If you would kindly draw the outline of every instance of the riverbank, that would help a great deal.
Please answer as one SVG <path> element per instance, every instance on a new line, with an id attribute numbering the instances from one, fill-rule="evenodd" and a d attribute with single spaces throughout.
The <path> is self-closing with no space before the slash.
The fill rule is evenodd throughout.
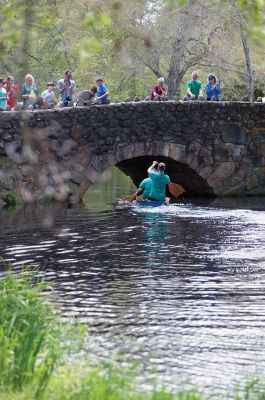
<path id="1" fill-rule="evenodd" d="M 52 294 L 51 288 L 43 280 L 36 282 L 29 270 L 25 270 L 17 275 L 7 274 L 0 282 L 0 400 L 40 399 L 73 400 L 131 400 L 201 400 L 207 397 L 198 391 L 192 390 L 184 392 L 173 393 L 166 390 L 159 390 L 154 387 L 147 391 L 138 390 L 135 383 L 135 368 L 125 369 L 113 362 L 102 364 L 95 364 L 91 363 L 92 355 L 86 352 L 87 326 L 82 326 L 77 323 L 63 322 L 60 311 L 54 304 L 48 303 L 46 298 L 47 290 Z M 264 399 L 264 388 L 256 382 L 252 382 L 246 389 L 243 395 L 228 396 L 237 400 L 244 399 Z"/>
<path id="2" fill-rule="evenodd" d="M 85 346 L 87 335 L 87 327 L 62 322 L 60 312 L 52 305 L 47 303 L 45 293 L 49 289 L 45 281 L 35 282 L 29 270 L 26 270 L 15 276 L 10 273 L 0 282 L 0 320 L 1 324 L 0 335 L 0 399 L 10 400 L 21 399 L 54 399 L 58 400 L 77 399 L 91 400 L 100 399 L 126 400 L 131 399 L 176 399 L 185 397 L 174 396 L 164 391 L 153 390 L 149 393 L 138 392 L 135 388 L 133 374 L 133 369 L 124 370 L 113 363 L 97 365 L 91 363 L 89 354 L 85 354 Z M 191 400 L 197 400 L 201 397 L 192 390 L 187 398 Z"/>

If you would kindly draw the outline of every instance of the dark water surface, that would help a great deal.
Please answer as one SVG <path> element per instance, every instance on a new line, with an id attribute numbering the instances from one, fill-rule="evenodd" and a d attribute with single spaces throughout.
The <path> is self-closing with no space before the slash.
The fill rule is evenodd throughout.
<path id="1" fill-rule="evenodd" d="M 141 360 L 144 377 L 158 376 L 160 382 L 168 382 L 173 389 L 186 379 L 209 391 L 225 392 L 238 382 L 242 383 L 255 375 L 263 376 L 265 367 L 265 208 L 263 198 L 202 200 L 190 202 L 184 200 L 170 206 L 157 209 L 138 209 L 131 205 L 117 204 L 117 197 L 130 193 L 130 184 L 123 185 L 123 178 L 115 176 L 91 189 L 86 198 L 86 205 L 68 209 L 61 206 L 29 206 L 12 214 L 0 210 L 0 256 L 18 269 L 25 264 L 40 264 L 47 278 L 54 280 L 59 300 L 66 316 L 75 316 L 88 323 L 91 329 L 95 354 L 100 358 L 110 355 L 119 350 L 125 360 Z"/>

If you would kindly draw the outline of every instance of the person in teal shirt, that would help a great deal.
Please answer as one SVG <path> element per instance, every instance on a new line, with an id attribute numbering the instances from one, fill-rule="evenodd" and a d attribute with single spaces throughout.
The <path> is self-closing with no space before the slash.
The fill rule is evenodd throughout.
<path id="1" fill-rule="evenodd" d="M 25 77 L 25 82 L 22 86 L 22 93 L 23 105 L 26 109 L 30 106 L 34 107 L 37 105 L 39 96 L 38 86 L 34 83 L 34 78 L 31 74 L 27 74 Z"/>
<path id="2" fill-rule="evenodd" d="M 139 186 L 135 194 L 137 196 L 141 196 L 141 198 L 145 200 L 148 199 L 148 198 L 150 194 L 152 185 L 152 181 L 150 177 L 143 179 Z"/>
<path id="3" fill-rule="evenodd" d="M 0 105 L 1 109 L 5 110 L 7 106 L 7 98 L 6 89 L 3 87 L 5 83 L 3 78 L 0 78 Z"/>
<path id="4" fill-rule="evenodd" d="M 187 100 L 196 100 L 201 98 L 202 96 L 202 84 L 200 80 L 198 80 L 198 74 L 195 70 L 193 73 L 192 71 L 192 78 L 187 84 Z"/>
<path id="5" fill-rule="evenodd" d="M 148 168 L 148 174 L 152 181 L 152 184 L 150 194 L 148 198 L 151 200 L 160 201 L 165 201 L 166 195 L 166 189 L 167 185 L 171 183 L 169 176 L 165 174 L 165 164 L 163 163 L 158 163 L 157 161 L 153 161 L 152 165 Z M 156 167 L 157 165 L 157 169 L 156 171 Z"/>

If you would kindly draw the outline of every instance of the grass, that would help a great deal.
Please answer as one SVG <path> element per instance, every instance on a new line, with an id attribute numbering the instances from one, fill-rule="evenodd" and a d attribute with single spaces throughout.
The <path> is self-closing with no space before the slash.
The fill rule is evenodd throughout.
<path id="1" fill-rule="evenodd" d="M 9 273 L 7 277 L 0 281 L 0 363 L 0 389 L 8 388 L 14 391 L 20 390 L 28 384 L 34 382 L 36 398 L 41 393 L 46 386 L 52 373 L 58 357 L 58 353 L 56 349 L 56 316 L 52 308 L 46 304 L 40 294 L 43 290 L 45 286 L 42 281 L 34 285 L 31 277 L 28 271 L 24 271 L 19 277 Z"/>
<path id="2" fill-rule="evenodd" d="M 124 369 L 112 362 L 93 366 L 85 349 L 86 329 L 77 324 L 63 323 L 60 317 L 60 313 L 52 306 L 46 302 L 44 293 L 47 289 L 47 285 L 42 281 L 36 283 L 28 269 L 17 275 L 13 275 L 10 271 L 0 281 L 0 400 L 123 400 L 201 400 L 207 398 L 197 390 L 190 390 L 171 393 L 166 390 L 154 388 L 145 392 L 137 389 L 135 382 L 135 367 Z M 265 400 L 265 387 L 257 380 L 251 382 L 246 388 L 243 395 L 229 396 L 237 400 Z"/>

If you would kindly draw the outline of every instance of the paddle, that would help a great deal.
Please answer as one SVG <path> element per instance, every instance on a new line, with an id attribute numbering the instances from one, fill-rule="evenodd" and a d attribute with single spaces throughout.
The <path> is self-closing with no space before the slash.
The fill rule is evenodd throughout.
<path id="1" fill-rule="evenodd" d="M 185 189 L 179 185 L 175 183 L 170 183 L 169 185 L 168 183 L 168 187 L 170 192 L 174 197 L 178 198 L 179 196 L 185 192 Z"/>
<path id="2" fill-rule="evenodd" d="M 129 195 L 123 198 L 123 201 L 131 201 L 131 202 L 135 200 L 136 198 L 136 194 L 131 194 L 133 195 Z"/>
<path id="3" fill-rule="evenodd" d="M 170 183 L 168 186 L 171 194 L 172 195 L 177 198 L 186 191 L 185 190 L 185 189 L 179 185 L 174 183 Z M 128 201 L 132 202 L 132 201 L 136 200 L 137 195 L 135 194 L 130 194 L 132 195 L 128 195 L 123 198 L 123 201 Z"/>

